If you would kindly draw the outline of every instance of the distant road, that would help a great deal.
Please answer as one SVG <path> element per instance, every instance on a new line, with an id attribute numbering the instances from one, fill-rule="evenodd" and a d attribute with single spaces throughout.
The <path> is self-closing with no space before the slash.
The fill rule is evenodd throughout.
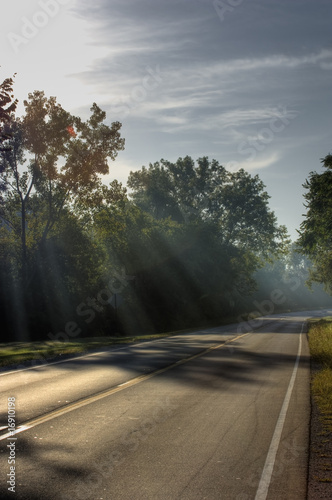
<path id="1" fill-rule="evenodd" d="M 175 499 L 198 500 L 209 499 L 252 500 L 304 500 L 306 495 L 310 404 L 309 392 L 310 370 L 305 324 L 307 317 L 331 314 L 331 312 L 306 312 L 269 316 L 248 324 L 224 326 L 118 348 L 36 368 L 1 373 L 0 497 L 22 500 L 85 500 L 171 500 Z M 7 490 L 8 459 L 10 450 L 8 443 L 15 443 L 15 494 Z M 16 435 L 10 436 L 6 427 L 8 397 L 15 399 Z"/>

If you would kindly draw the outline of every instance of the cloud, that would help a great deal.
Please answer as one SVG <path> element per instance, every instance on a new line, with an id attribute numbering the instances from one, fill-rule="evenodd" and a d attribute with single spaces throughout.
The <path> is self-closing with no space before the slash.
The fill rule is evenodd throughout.
<path id="1" fill-rule="evenodd" d="M 300 56 L 287 56 L 283 54 L 273 54 L 267 57 L 250 58 L 236 59 L 232 61 L 223 61 L 212 64 L 208 70 L 210 78 L 217 75 L 223 75 L 236 73 L 257 71 L 263 69 L 274 69 L 289 68 L 294 69 L 310 65 L 317 65 L 318 63 L 331 62 L 332 54 L 332 50 L 328 49 L 322 49 L 315 53 L 310 53 Z"/>
<path id="2" fill-rule="evenodd" d="M 123 53 L 124 63 L 122 69 L 113 75 L 112 66 L 108 65 L 107 58 L 99 61 L 91 71 L 77 74 L 78 80 L 91 84 L 94 76 L 99 98 L 112 109 L 112 113 L 120 121 L 131 117 L 136 118 L 151 119 L 166 132 L 200 129 L 208 130 L 215 126 L 219 129 L 258 125 L 270 119 L 277 113 L 278 105 L 284 104 L 284 88 L 288 88 L 288 100 L 293 100 L 293 107 L 298 105 L 306 96 L 302 95 L 295 77 L 299 68 L 306 69 L 308 65 L 318 65 L 332 57 L 332 51 L 322 50 L 320 52 L 300 57 L 289 57 L 278 55 L 267 58 L 246 58 L 230 61 L 211 61 L 203 63 L 183 64 L 181 68 L 175 63 L 143 65 L 136 69 L 126 67 L 126 55 Z M 155 71 L 159 67 L 159 80 L 147 88 L 144 83 L 148 76 L 148 71 Z M 268 81 L 272 81 L 275 101 L 271 103 L 271 87 L 266 85 Z M 269 72 L 259 79 L 257 73 L 264 70 Z M 256 102 L 254 107 L 249 102 Z M 244 81 L 246 90 L 244 93 Z"/>
<path id="3" fill-rule="evenodd" d="M 249 172 L 254 171 L 265 169 L 271 166 L 280 160 L 281 156 L 278 152 L 273 152 L 269 154 L 269 155 L 252 160 L 230 161 L 225 164 L 225 168 L 231 171 L 237 171 L 241 169 L 244 169 Z"/>

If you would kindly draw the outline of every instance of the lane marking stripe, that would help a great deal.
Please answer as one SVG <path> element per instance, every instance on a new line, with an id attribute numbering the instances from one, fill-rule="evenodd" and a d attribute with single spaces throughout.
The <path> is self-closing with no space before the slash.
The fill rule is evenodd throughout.
<path id="1" fill-rule="evenodd" d="M 252 332 L 248 332 L 226 341 L 221 344 L 214 345 L 196 354 L 186 358 L 184 358 L 158 370 L 145 374 L 139 376 L 105 391 L 69 405 L 63 408 L 52 411 L 46 415 L 33 419 L 20 426 L 13 432 L 8 432 L 0 437 L 0 441 L 10 438 L 16 434 L 20 433 L 48 421 L 82 407 L 119 392 L 151 378 L 195 359 L 235 341 L 250 334 Z"/>
<path id="2" fill-rule="evenodd" d="M 268 491 L 270 485 L 276 457 L 280 442 L 284 424 L 290 401 L 296 377 L 302 350 L 302 336 L 305 323 L 303 323 L 300 334 L 299 341 L 298 351 L 292 374 L 280 413 L 278 419 L 270 445 L 256 494 L 255 500 L 266 500 Z"/>

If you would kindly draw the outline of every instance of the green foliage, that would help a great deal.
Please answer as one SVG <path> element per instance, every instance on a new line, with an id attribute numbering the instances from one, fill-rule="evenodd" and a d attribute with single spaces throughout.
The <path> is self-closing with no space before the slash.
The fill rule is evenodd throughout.
<path id="1" fill-rule="evenodd" d="M 125 291 L 127 302 L 131 304 L 130 316 L 136 315 L 135 326 L 159 331 L 219 321 L 226 316 L 234 315 L 243 297 L 253 292 L 256 286 L 253 274 L 261 264 L 261 255 L 248 250 L 244 244 L 238 245 L 222 239 L 220 221 L 202 213 L 200 218 L 195 211 L 189 219 L 182 217 L 172 217 L 167 213 L 171 204 L 152 205 L 154 192 L 148 190 L 152 185 L 146 177 L 147 171 L 142 169 L 142 176 L 131 174 L 130 187 L 138 186 L 142 179 L 147 183 L 148 196 L 145 200 L 141 189 L 133 204 L 123 198 L 119 204 L 101 208 L 95 215 L 93 227 L 99 242 L 104 248 L 108 258 L 106 267 L 110 269 L 114 265 L 125 268 L 128 274 L 135 276 L 135 287 Z M 173 203 L 174 213 L 178 215 L 184 212 Z M 167 217 L 155 217 L 158 210 L 163 212 Z M 155 178 L 155 164 L 151 167 L 153 182 Z M 143 211 L 148 207 L 152 208 L 148 211 Z"/>
<path id="2" fill-rule="evenodd" d="M 196 163 L 189 156 L 179 159 L 174 163 L 164 160 L 130 173 L 128 184 L 134 204 L 160 222 L 177 224 L 175 247 L 171 246 L 168 238 L 163 235 L 162 241 L 168 244 L 166 249 L 160 243 L 158 251 L 163 257 L 165 272 L 158 268 L 157 276 L 167 276 L 169 285 L 165 287 L 168 294 L 176 298 L 170 309 L 177 311 L 177 304 L 181 304 L 180 309 L 184 309 L 184 301 L 193 305 L 193 310 L 201 317 L 215 318 L 234 313 L 237 304 L 241 301 L 243 296 L 252 293 L 255 289 L 254 273 L 265 261 L 286 251 L 288 242 L 286 228 L 278 226 L 275 216 L 268 206 L 269 197 L 262 182 L 257 175 L 253 177 L 243 170 L 236 172 L 229 172 L 215 160 L 209 161 L 207 157 L 199 158 Z M 149 255 L 148 261 L 153 262 L 154 258 L 150 253 L 160 239 L 159 235 L 153 235 L 147 249 L 142 251 L 142 255 Z M 187 242 L 186 251 L 179 251 L 181 238 Z M 172 262 L 166 268 L 165 262 Z M 153 283 L 153 276 L 148 279 Z M 187 293 L 182 287 L 187 286 Z M 159 293 L 156 289 L 155 296 Z"/>
<path id="3" fill-rule="evenodd" d="M 309 179 L 305 182 L 304 187 L 307 191 L 304 196 L 306 201 L 307 212 L 299 232 L 300 236 L 298 240 L 298 244 L 304 253 L 312 260 L 314 265 L 310 277 L 309 284 L 314 281 L 323 283 L 328 291 L 332 293 L 332 155 L 328 154 L 322 161 L 323 165 L 326 170 L 320 174 L 316 172 L 311 172 Z"/>
<path id="4" fill-rule="evenodd" d="M 9 129 L 9 124 L 11 120 L 13 112 L 14 114 L 18 101 L 14 99 L 13 92 L 13 78 L 6 78 L 0 85 L 0 151 L 8 149 L 6 142 L 10 139 L 11 135 Z"/>
<path id="5" fill-rule="evenodd" d="M 132 197 L 135 204 L 158 219 L 170 217 L 174 220 L 183 223 L 190 221 L 214 222 L 220 241 L 223 245 L 233 245 L 264 259 L 283 250 L 288 242 L 286 227 L 278 226 L 275 215 L 270 210 L 268 206 L 269 197 L 262 182 L 257 175 L 253 177 L 242 169 L 237 172 L 228 172 L 215 160 L 209 161 L 206 156 L 197 160 L 197 167 L 191 157 L 179 158 L 175 164 L 164 160 L 150 165 L 148 169 L 144 167 L 139 171 L 131 172 L 128 181 L 128 186 L 132 191 Z"/>

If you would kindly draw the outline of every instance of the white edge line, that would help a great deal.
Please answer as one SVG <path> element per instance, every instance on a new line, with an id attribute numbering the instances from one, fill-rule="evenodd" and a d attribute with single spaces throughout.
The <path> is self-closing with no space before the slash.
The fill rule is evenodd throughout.
<path id="1" fill-rule="evenodd" d="M 276 457 L 280 442 L 283 428 L 292 393 L 296 377 L 301 354 L 302 344 L 302 335 L 305 323 L 303 323 L 300 334 L 298 351 L 292 374 L 289 384 L 274 432 L 266 459 L 256 494 L 255 500 L 265 500 L 267 497 Z"/>

